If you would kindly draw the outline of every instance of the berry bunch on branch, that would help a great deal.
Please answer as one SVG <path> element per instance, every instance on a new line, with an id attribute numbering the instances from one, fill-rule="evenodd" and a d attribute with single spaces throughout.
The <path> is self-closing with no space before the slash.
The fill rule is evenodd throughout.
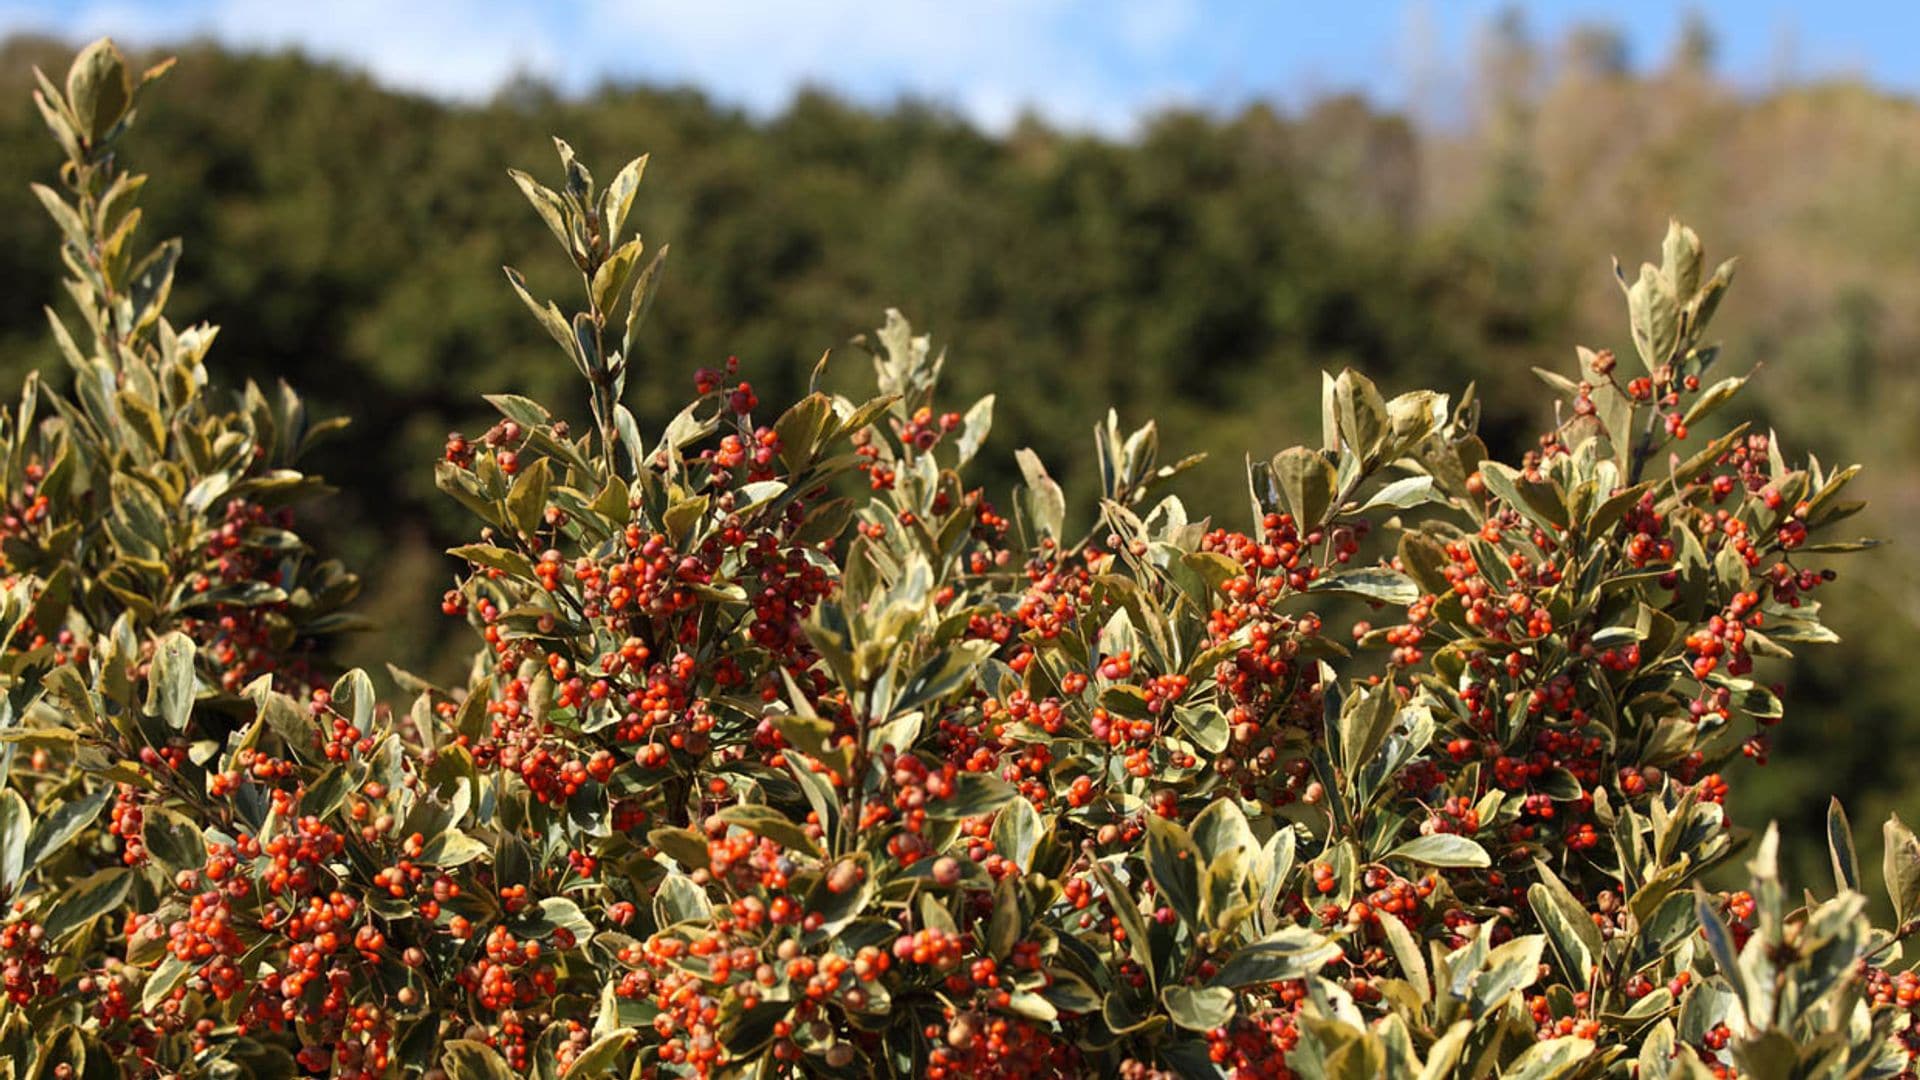
<path id="1" fill-rule="evenodd" d="M 527 397 L 495 395 L 496 425 L 449 438 L 436 482 L 474 518 L 442 609 L 478 636 L 466 684 L 441 687 L 395 669 L 402 698 L 384 702 L 368 674 L 327 668 L 326 638 L 353 627 L 354 579 L 295 532 L 294 505 L 320 488 L 293 463 L 325 431 L 287 390 L 219 392 L 206 373 L 212 328 L 175 329 L 163 314 L 179 246 L 137 247 L 139 188 L 115 152 L 150 81 L 102 41 L 35 97 L 68 162 L 40 197 L 61 228 L 72 310 L 52 319 L 71 390 L 27 386 L 0 434 L 0 1076 L 678 1077 L 1912 1077 L 1920 983 L 1903 945 L 1920 925 L 1920 842 L 1895 818 L 1884 827 L 1893 926 L 1873 927 L 1845 813 L 1830 813 L 1833 882 L 1788 889 L 1774 832 L 1734 824 L 1724 801 L 1787 712 L 1767 674 L 1835 636 L 1820 621 L 1821 557 L 1871 545 L 1835 536 L 1856 470 L 1791 461 L 1777 437 L 1719 418 L 1745 379 L 1717 376 L 1708 328 L 1733 264 L 1708 272 L 1695 234 L 1672 225 L 1658 261 L 1623 279 L 1631 329 L 1625 355 L 1580 349 L 1572 373 L 1540 372 L 1556 399 L 1551 427 L 1515 465 L 1488 456 L 1472 392 L 1384 394 L 1355 371 L 1324 379 L 1322 439 L 1249 464 L 1249 507 L 1199 511 L 1173 492 L 1193 458 L 1163 459 L 1155 427 L 1096 426 L 1101 490 L 1073 503 L 1030 451 L 1010 498 L 966 479 L 988 442 L 994 403 L 943 397 L 942 354 L 895 312 L 870 340 L 874 394 L 857 402 L 817 389 L 783 408 L 762 402 L 733 359 L 695 372 L 686 409 L 651 433 L 621 403 L 664 263 L 627 230 L 645 158 L 600 184 L 563 142 L 559 186 L 511 174 L 579 273 L 580 299 L 564 306 L 508 279 L 586 384 L 584 434 Z M 1751 884 L 1730 894 L 1707 883 L 1731 863 Z"/>

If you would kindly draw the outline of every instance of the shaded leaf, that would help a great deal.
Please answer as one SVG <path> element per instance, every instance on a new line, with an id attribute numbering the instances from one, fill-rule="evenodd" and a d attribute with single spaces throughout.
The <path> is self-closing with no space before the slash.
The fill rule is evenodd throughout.
<path id="1" fill-rule="evenodd" d="M 133 883 L 133 875 L 123 867 L 111 867 L 99 871 L 71 885 L 52 905 L 42 922 L 48 940 L 58 942 L 67 935 L 121 905 Z"/>

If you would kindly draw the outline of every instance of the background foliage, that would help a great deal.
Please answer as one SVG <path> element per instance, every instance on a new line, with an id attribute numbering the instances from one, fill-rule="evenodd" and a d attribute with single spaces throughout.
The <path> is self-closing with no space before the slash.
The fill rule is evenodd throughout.
<path id="1" fill-rule="evenodd" d="M 453 569 L 439 552 L 461 536 L 422 468 L 449 429 L 479 422 L 480 392 L 508 386 L 551 401 L 570 377 L 496 276 L 500 263 L 526 264 L 537 291 L 552 292 L 560 275 L 534 258 L 544 230 L 502 191 L 501 162 L 539 160 L 550 131 L 566 131 L 588 161 L 644 146 L 667 162 L 640 195 L 650 240 L 677 242 L 670 291 L 636 360 L 628 397 L 649 427 L 661 422 L 689 367 L 741 354 L 775 401 L 793 396 L 816 356 L 896 302 L 953 345 L 946 381 L 966 398 L 1018 377 L 1036 392 L 1001 396 L 996 443 L 1035 447 L 1070 491 L 1093 480 L 1087 429 L 1110 400 L 1130 422 L 1156 415 L 1169 450 L 1212 453 L 1188 479 L 1194 504 L 1238 505 L 1243 452 L 1263 454 L 1316 430 L 1318 401 L 1292 392 L 1317 370 L 1355 363 L 1386 384 L 1478 385 L 1495 451 L 1517 449 L 1540 422 L 1530 365 L 1565 368 L 1567 341 L 1619 346 L 1617 302 L 1595 253 L 1641 250 L 1646 223 L 1676 212 L 1745 261 L 1723 322 L 1733 363 L 1766 365 L 1740 407 L 1827 460 L 1872 460 L 1862 532 L 1905 537 L 1920 507 L 1912 413 L 1920 274 L 1909 244 L 1920 218 L 1920 109 L 1846 82 L 1738 96 L 1716 79 L 1703 41 L 1649 68 L 1629 68 L 1603 32 L 1544 43 L 1509 35 L 1482 58 L 1473 123 L 1440 133 L 1342 97 L 1287 114 L 1263 108 L 1228 117 L 1166 114 L 1128 144 L 1054 132 L 1034 123 L 995 139 L 936 109 L 910 104 L 876 115 L 812 95 L 763 124 L 682 91 L 613 86 L 576 101 L 524 84 L 481 106 L 455 106 L 386 91 L 359 76 L 297 57 L 189 49 L 131 156 L 167 166 L 144 196 L 153 235 L 183 235 L 188 253 L 172 303 L 181 320 L 218 315 L 224 371 L 301 386 L 317 414 L 352 417 L 352 435 L 318 450 L 308 464 L 343 489 L 308 526 L 371 579 L 363 605 L 384 627 L 347 645 L 346 660 L 447 673 L 466 647 L 430 614 Z M 1920 694 L 1913 578 L 1900 559 L 1871 555 L 1832 590 L 1833 622 L 1848 644 L 1796 668 L 1774 762 L 1733 795 L 1741 819 L 1782 818 L 1790 856 L 1814 854 L 1825 792 L 1846 789 L 1858 820 L 1879 820 L 1907 785 L 1900 762 L 1920 726 L 1899 704 Z M 56 160 L 26 97 L 31 63 L 62 70 L 67 46 L 15 39 L 0 55 L 0 366 L 10 387 L 32 366 L 58 379 L 40 307 L 54 298 L 53 227 L 25 189 Z M 1009 456 L 985 455 L 991 490 L 1014 479 Z"/>

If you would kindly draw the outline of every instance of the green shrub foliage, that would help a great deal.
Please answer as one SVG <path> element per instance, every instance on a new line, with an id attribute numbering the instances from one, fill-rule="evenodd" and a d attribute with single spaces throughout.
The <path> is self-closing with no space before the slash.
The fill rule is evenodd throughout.
<path id="1" fill-rule="evenodd" d="M 1384 393 L 1354 371 L 1323 380 L 1323 441 L 1248 463 L 1249 505 L 1202 517 L 1170 491 L 1191 460 L 1163 457 L 1154 427 L 1097 426 L 1100 491 L 1070 500 L 1032 452 L 1015 455 L 1025 484 L 998 504 L 964 477 L 988 443 L 994 404 L 941 397 L 942 354 L 895 312 L 871 340 L 874 396 L 763 404 L 732 362 L 695 373 L 691 403 L 660 432 L 643 432 L 621 400 L 663 266 L 627 229 L 644 157 L 600 185 L 563 142 L 558 186 L 511 174 L 581 277 L 567 307 L 508 280 L 582 377 L 584 434 L 530 399 L 503 393 L 491 430 L 449 437 L 437 484 L 475 519 L 445 611 L 480 635 L 467 686 L 435 687 L 395 669 L 405 700 L 383 703 L 366 673 L 326 671 L 325 638 L 352 626 L 353 577 L 300 539 L 291 508 L 319 488 L 292 463 L 322 433 L 289 390 L 219 392 L 205 369 L 213 328 L 175 329 L 163 314 L 179 246 L 138 247 L 139 187 L 114 156 L 148 82 L 102 41 L 36 98 L 68 161 L 40 197 L 61 229 L 72 311 L 52 318 L 74 389 L 49 397 L 31 379 L 0 432 L 4 460 L 0 625 L 0 1075 L 503 1076 L 1890 1077 L 1911 1075 L 1916 981 L 1900 945 L 1920 924 L 1920 842 L 1896 819 L 1884 828 L 1894 927 L 1873 928 L 1845 815 L 1832 808 L 1832 884 L 1791 894 L 1777 871 L 1776 835 L 1737 828 L 1723 807 L 1741 757 L 1763 757 L 1784 705 L 1754 669 L 1834 638 L 1819 621 L 1820 556 L 1868 546 L 1833 537 L 1855 469 L 1793 464 L 1771 432 L 1708 430 L 1744 378 L 1715 378 L 1707 328 L 1733 267 L 1708 270 L 1694 234 L 1671 226 L 1657 261 L 1623 277 L 1631 345 L 1541 376 L 1557 395 L 1550 431 L 1514 466 L 1487 458 L 1472 394 Z M 1742 868 L 1745 890 L 1707 887 Z"/>

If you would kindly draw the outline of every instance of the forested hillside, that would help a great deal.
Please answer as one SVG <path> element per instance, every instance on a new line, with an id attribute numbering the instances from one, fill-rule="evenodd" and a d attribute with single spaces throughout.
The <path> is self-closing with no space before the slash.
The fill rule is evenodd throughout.
<path id="1" fill-rule="evenodd" d="M 635 220 L 674 252 L 628 395 L 647 428 L 684 395 L 694 369 L 737 355 L 764 392 L 785 400 L 820 358 L 898 307 L 949 345 L 948 377 L 959 400 L 1020 377 L 1034 392 L 1001 402 L 988 464 L 1010 478 L 1013 448 L 1035 446 L 1071 490 L 1088 486 L 1097 403 L 1120 401 L 1124 419 L 1159 416 L 1166 453 L 1209 452 L 1189 502 L 1244 516 L 1243 455 L 1263 456 L 1318 429 L 1317 370 L 1357 365 L 1389 391 L 1415 384 L 1459 388 L 1475 373 L 1494 438 L 1535 430 L 1531 366 L 1567 367 L 1564 341 L 1616 347 L 1622 299 L 1595 270 L 1610 251 L 1637 262 L 1659 241 L 1646 224 L 1674 213 L 1743 261 L 1727 314 L 1726 368 L 1758 368 L 1755 420 L 1818 435 L 1809 448 L 1825 462 L 1871 458 L 1861 532 L 1907 538 L 1920 514 L 1919 398 L 1920 107 L 1848 82 L 1736 94 L 1717 79 L 1703 49 L 1643 69 L 1628 67 L 1603 35 L 1546 46 L 1509 39 L 1483 58 L 1469 123 L 1435 131 L 1352 98 L 1329 98 L 1302 110 L 1160 115 L 1125 142 L 1025 126 L 993 138 L 940 109 L 907 103 L 877 114 L 813 94 L 760 121 L 683 90 L 609 86 L 581 100 L 520 84 L 475 107 L 391 93 L 358 74 L 290 55 L 239 55 L 190 46 L 135 150 L 167 165 L 145 199 L 150 234 L 184 236 L 188 253 L 172 310 L 218 317 L 222 371 L 286 379 L 354 426 L 310 463 L 343 489 L 321 530 L 370 577 L 364 609 L 386 626 L 349 660 L 401 656 L 424 670 L 458 659 L 418 615 L 453 577 L 430 471 L 446 433 L 488 413 L 479 392 L 508 386 L 553 401 L 570 379 L 499 275 L 547 242 L 498 164 L 544 159 L 548 132 L 563 132 L 589 161 L 653 154 Z M 1740 816 L 1816 830 L 1827 790 L 1851 791 L 1856 819 L 1876 820 L 1911 783 L 1897 761 L 1920 728 L 1896 703 L 1920 696 L 1920 582 L 1868 554 L 1834 590 L 1849 590 L 1834 621 L 1851 644 L 1798 668 L 1781 756 Z M 55 162 L 26 93 L 32 64 L 60 68 L 67 45 L 16 39 L 0 50 L 0 383 L 12 388 L 30 366 L 60 378 L 41 308 L 52 300 L 54 229 L 26 189 Z M 371 527 L 375 518 L 408 524 L 412 540 L 396 547 Z"/>

